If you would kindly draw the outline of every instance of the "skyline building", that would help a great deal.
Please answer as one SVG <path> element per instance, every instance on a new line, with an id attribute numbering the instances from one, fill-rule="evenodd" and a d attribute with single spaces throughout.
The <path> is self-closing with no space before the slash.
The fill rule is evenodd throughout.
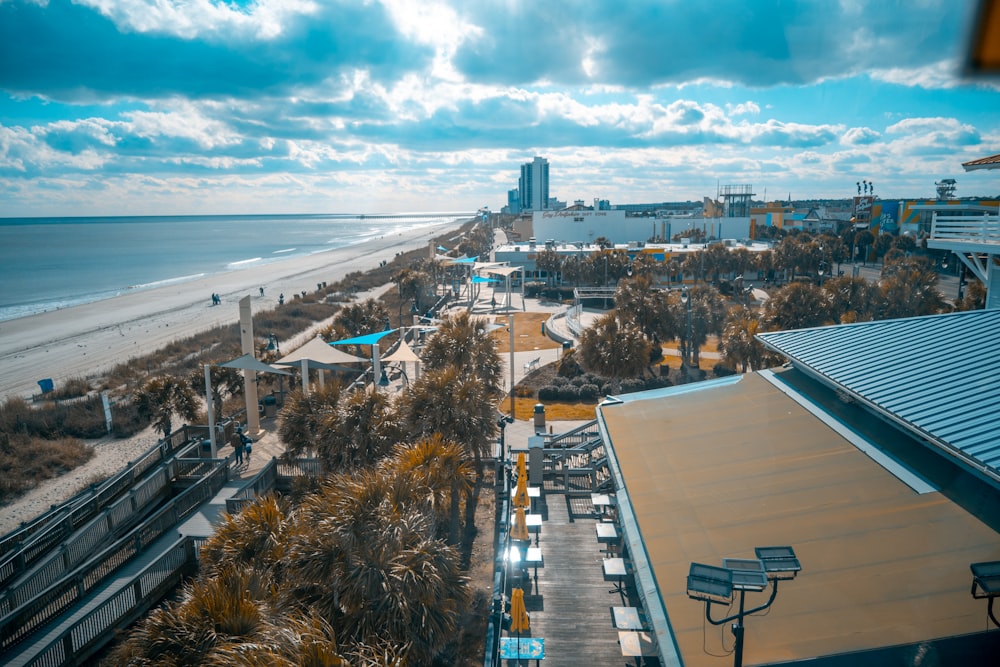
<path id="1" fill-rule="evenodd" d="M 532 162 L 522 164 L 520 177 L 518 183 L 518 188 L 521 210 L 548 210 L 549 196 L 549 164 L 547 159 L 535 156 Z"/>

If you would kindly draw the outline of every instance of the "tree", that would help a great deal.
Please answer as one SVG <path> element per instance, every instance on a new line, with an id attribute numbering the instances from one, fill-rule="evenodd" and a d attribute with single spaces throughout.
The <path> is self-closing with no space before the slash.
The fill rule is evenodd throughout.
<path id="1" fill-rule="evenodd" d="M 784 330 L 819 326 L 829 323 L 832 319 L 829 302 L 826 293 L 818 287 L 810 283 L 792 282 L 772 294 L 766 305 L 766 319 L 771 329 Z"/>
<path id="2" fill-rule="evenodd" d="M 469 455 L 474 456 L 477 473 L 482 474 L 482 457 L 489 454 L 497 432 L 495 395 L 488 390 L 476 375 L 461 373 L 453 364 L 425 371 L 419 379 L 410 384 L 399 399 L 399 409 L 407 431 L 417 437 L 429 437 L 437 433 L 445 439 L 461 444 Z"/>
<path id="3" fill-rule="evenodd" d="M 284 456 L 288 458 L 297 458 L 316 451 L 317 436 L 336 410 L 344 387 L 338 381 L 317 389 L 306 396 L 300 389 L 290 393 L 281 412 L 278 425 L 278 434 L 286 449 Z"/>
<path id="4" fill-rule="evenodd" d="M 439 433 L 410 444 L 398 444 L 384 465 L 396 474 L 409 474 L 428 489 L 435 513 L 447 519 L 449 544 L 456 545 L 460 543 L 460 503 L 467 498 L 474 488 L 475 471 L 465 458 L 463 449 L 459 444 L 444 440 Z"/>
<path id="5" fill-rule="evenodd" d="M 422 353 L 423 366 L 428 370 L 438 370 L 450 365 L 456 367 L 460 375 L 476 377 L 482 384 L 489 396 L 499 397 L 502 393 L 502 364 L 495 339 L 490 335 L 487 329 L 489 324 L 485 318 L 470 317 L 468 313 L 463 312 L 446 319 L 440 323 L 435 333 L 429 338 Z"/>
<path id="6" fill-rule="evenodd" d="M 735 366 L 740 368 L 743 373 L 763 368 L 768 355 L 765 347 L 755 336 L 764 330 L 759 314 L 744 306 L 737 306 L 732 309 L 720 339 L 720 351 L 724 359 Z"/>
<path id="7" fill-rule="evenodd" d="M 388 640 L 404 657 L 403 664 L 433 664 L 435 655 L 457 633 L 459 614 L 470 598 L 467 578 L 460 572 L 458 552 L 435 537 L 428 490 L 412 475 L 372 469 L 332 476 L 319 493 L 308 496 L 295 516 L 301 528 L 294 531 L 290 547 L 289 574 L 290 593 L 299 605 L 311 605 L 336 628 L 346 654 L 360 647 Z"/>
<path id="8" fill-rule="evenodd" d="M 242 395 L 244 387 L 244 380 L 242 372 L 237 369 L 212 364 L 209 372 L 214 413 L 217 419 L 221 418 L 223 413 L 223 401 L 228 396 Z M 189 383 L 193 392 L 200 394 L 205 388 L 204 370 L 193 371 L 189 379 Z"/>
<path id="9" fill-rule="evenodd" d="M 189 421 L 193 421 L 197 416 L 197 398 L 189 384 L 170 376 L 152 378 L 133 395 L 133 402 L 137 411 L 142 417 L 150 419 L 155 429 L 165 437 L 169 436 L 172 431 L 172 417 L 176 414 Z"/>
<path id="10" fill-rule="evenodd" d="M 616 313 L 611 312 L 598 318 L 593 325 L 582 332 L 580 338 L 580 355 L 585 365 L 591 370 L 607 377 L 622 378 L 641 376 L 649 362 L 651 344 L 636 325 L 620 321 Z"/>
<path id="11" fill-rule="evenodd" d="M 546 274 L 546 285 L 550 287 L 554 286 L 556 277 L 561 273 L 562 269 L 563 260 L 560 254 L 551 249 L 546 248 L 537 254 L 535 261 L 535 270 Z"/>
<path id="12" fill-rule="evenodd" d="M 840 323 L 847 323 L 873 320 L 878 312 L 880 301 L 879 290 L 863 277 L 854 277 L 845 275 L 832 278 L 824 283 L 823 290 L 827 293 L 831 316 Z"/>
<path id="13" fill-rule="evenodd" d="M 677 327 L 675 316 L 668 305 L 668 292 L 653 289 L 651 278 L 645 275 L 635 275 L 633 278 L 621 281 L 615 293 L 615 303 L 620 321 L 634 323 L 651 342 L 672 338 L 676 335 Z"/>
<path id="14" fill-rule="evenodd" d="M 932 270 L 930 263 L 925 257 L 903 257 L 900 261 L 884 263 L 880 284 L 881 298 L 880 319 L 898 318 L 934 314 L 942 311 L 946 304 L 937 287 L 939 280 L 938 274 Z"/>

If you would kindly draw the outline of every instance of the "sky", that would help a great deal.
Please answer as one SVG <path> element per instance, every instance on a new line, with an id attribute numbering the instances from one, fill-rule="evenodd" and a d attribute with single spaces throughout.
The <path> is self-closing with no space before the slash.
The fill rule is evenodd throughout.
<path id="1" fill-rule="evenodd" d="M 519 177 L 519 166 L 538 155 L 550 161 L 550 195 L 564 201 L 604 199 L 619 203 L 701 200 L 727 185 L 751 185 L 758 199 L 845 198 L 857 194 L 856 182 L 869 179 L 882 199 L 934 197 L 936 180 L 955 178 L 958 196 L 1000 196 L 1000 171 L 964 172 L 960 163 L 1000 153 L 1000 79 L 968 78 L 962 73 L 977 8 L 975 0 L 625 0 L 618 2 L 587 0 L 230 0 L 0 0 L 0 217 L 24 216 L 386 212 L 499 210 Z"/>

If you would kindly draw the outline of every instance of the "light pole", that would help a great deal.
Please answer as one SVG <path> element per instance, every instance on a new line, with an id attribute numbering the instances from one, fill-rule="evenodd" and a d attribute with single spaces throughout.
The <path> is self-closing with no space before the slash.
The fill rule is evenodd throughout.
<path id="1" fill-rule="evenodd" d="M 685 370 L 685 377 L 689 374 L 690 359 L 691 355 L 690 352 L 692 333 L 692 305 L 690 296 L 686 287 L 682 289 L 680 300 L 682 304 L 686 306 L 687 321 L 685 342 L 682 353 L 682 365 Z"/>
<path id="2" fill-rule="evenodd" d="M 778 546 L 774 547 L 759 547 L 755 549 L 756 559 L 723 559 L 723 568 L 691 562 L 687 583 L 687 596 L 692 599 L 705 602 L 706 618 L 712 625 L 720 625 L 733 621 L 732 630 L 735 639 L 734 654 L 734 667 L 742 667 L 744 635 L 744 618 L 769 608 L 776 598 L 779 580 L 793 579 L 802 568 L 791 546 Z M 734 591 L 739 591 L 739 608 L 737 612 L 720 619 L 713 619 L 711 611 L 712 604 L 732 605 Z M 772 589 L 767 602 L 749 610 L 745 608 L 745 595 L 746 591 L 761 592 L 770 584 Z"/>

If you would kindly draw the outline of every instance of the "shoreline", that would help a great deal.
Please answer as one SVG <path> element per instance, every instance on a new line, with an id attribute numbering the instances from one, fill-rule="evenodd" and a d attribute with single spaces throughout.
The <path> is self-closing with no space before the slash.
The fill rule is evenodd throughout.
<path id="1" fill-rule="evenodd" d="M 273 262 L 251 269 L 231 271 L 186 282 L 120 295 L 112 298 L 0 322 L 0 398 L 18 396 L 28 399 L 39 392 L 38 381 L 50 377 L 57 385 L 69 379 L 99 374 L 130 358 L 152 353 L 173 342 L 219 325 L 239 323 L 238 300 L 251 295 L 253 311 L 271 309 L 278 305 L 279 294 L 284 293 L 288 304 L 294 293 L 314 291 L 318 282 L 336 282 L 352 272 L 370 270 L 383 261 L 389 262 L 398 254 L 427 246 L 428 241 L 449 230 L 459 228 L 469 220 L 460 219 L 376 238 L 365 243 L 298 258 Z M 211 294 L 220 294 L 222 304 L 212 305 Z"/>

